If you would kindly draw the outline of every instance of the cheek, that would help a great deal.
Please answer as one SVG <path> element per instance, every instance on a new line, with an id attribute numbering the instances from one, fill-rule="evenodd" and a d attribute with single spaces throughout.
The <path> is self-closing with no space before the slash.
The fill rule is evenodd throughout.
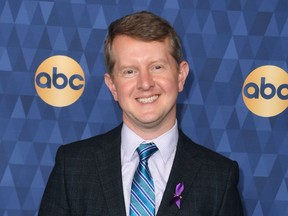
<path id="1" fill-rule="evenodd" d="M 117 101 L 124 101 L 130 97 L 133 91 L 131 85 L 129 85 L 129 83 L 122 83 L 116 86 L 115 87 L 116 91 Z"/>
<path id="2" fill-rule="evenodd" d="M 171 92 L 176 91 L 178 92 L 179 87 L 179 83 L 177 79 L 177 77 L 167 77 L 165 78 L 164 78 L 158 81 L 159 85 L 163 87 L 162 88 L 166 90 L 167 91 Z"/>

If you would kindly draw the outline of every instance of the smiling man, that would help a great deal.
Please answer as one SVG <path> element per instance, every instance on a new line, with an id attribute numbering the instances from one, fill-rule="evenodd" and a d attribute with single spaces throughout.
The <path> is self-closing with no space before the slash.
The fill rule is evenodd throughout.
<path id="1" fill-rule="evenodd" d="M 123 112 L 123 123 L 113 130 L 89 139 L 62 146 L 58 150 L 55 164 L 42 199 L 39 215 L 124 215 L 157 215 L 161 216 L 178 215 L 217 215 L 226 216 L 243 215 L 241 200 L 237 188 L 239 171 L 237 163 L 199 145 L 190 140 L 178 127 L 176 117 L 176 102 L 178 93 L 182 91 L 189 71 L 188 63 L 182 59 L 182 51 L 180 41 L 175 31 L 167 21 L 151 13 L 143 11 L 132 14 L 115 21 L 110 25 L 107 37 L 105 41 L 105 62 L 107 69 L 105 76 L 105 81 L 114 98 L 119 104 Z"/>
<path id="2" fill-rule="evenodd" d="M 170 42 L 168 38 L 158 41 L 143 41 L 124 35 L 118 35 L 113 41 L 111 48 L 110 54 L 115 62 L 112 73 L 105 75 L 105 81 L 116 101 L 118 101 L 123 111 L 123 120 L 126 125 L 137 134 L 146 140 L 154 139 L 172 128 L 176 120 L 176 101 L 178 93 L 182 91 L 189 69 L 187 62 L 183 61 L 179 64 L 172 56 Z"/>

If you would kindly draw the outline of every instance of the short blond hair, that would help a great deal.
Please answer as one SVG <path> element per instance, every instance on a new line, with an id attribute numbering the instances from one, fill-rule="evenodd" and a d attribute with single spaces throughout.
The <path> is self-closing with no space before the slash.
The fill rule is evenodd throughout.
<path id="1" fill-rule="evenodd" d="M 108 29 L 108 33 L 104 43 L 104 55 L 106 68 L 108 73 L 112 75 L 113 70 L 115 63 L 111 51 L 113 41 L 115 37 L 121 35 L 125 35 L 137 39 L 148 42 L 153 41 L 164 41 L 167 37 L 170 41 L 171 49 L 171 54 L 178 64 L 182 61 L 182 56 L 183 54 L 181 45 L 180 40 L 176 32 L 169 22 L 162 18 L 150 12 L 145 11 L 141 11 L 128 15 L 116 20 L 110 24 Z"/>

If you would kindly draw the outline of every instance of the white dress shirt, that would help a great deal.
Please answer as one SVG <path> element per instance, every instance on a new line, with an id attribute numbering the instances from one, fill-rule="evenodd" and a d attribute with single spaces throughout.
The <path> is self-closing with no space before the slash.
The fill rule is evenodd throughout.
<path id="1" fill-rule="evenodd" d="M 139 161 L 139 156 L 136 150 L 141 143 L 146 142 L 154 142 L 158 149 L 148 160 L 148 165 L 153 179 L 155 191 L 155 212 L 157 212 L 159 208 L 166 185 L 169 177 L 175 155 L 178 138 L 179 134 L 178 133 L 177 120 L 173 127 L 168 131 L 155 139 L 151 140 L 145 140 L 140 137 L 131 130 L 127 125 L 123 124 L 121 135 L 121 156 L 122 174 L 124 198 L 126 211 L 126 214 L 129 215 L 131 186 L 135 171 L 138 165 Z"/>

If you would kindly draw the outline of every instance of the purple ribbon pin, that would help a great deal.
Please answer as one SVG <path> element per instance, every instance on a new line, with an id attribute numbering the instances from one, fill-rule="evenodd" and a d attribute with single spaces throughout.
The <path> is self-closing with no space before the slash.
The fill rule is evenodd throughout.
<path id="1" fill-rule="evenodd" d="M 174 196 L 170 202 L 170 206 L 171 205 L 174 203 L 176 204 L 179 209 L 180 209 L 180 204 L 181 204 L 180 200 L 182 199 L 181 193 L 183 192 L 184 188 L 184 183 L 179 183 L 176 185 L 175 192 Z"/>

